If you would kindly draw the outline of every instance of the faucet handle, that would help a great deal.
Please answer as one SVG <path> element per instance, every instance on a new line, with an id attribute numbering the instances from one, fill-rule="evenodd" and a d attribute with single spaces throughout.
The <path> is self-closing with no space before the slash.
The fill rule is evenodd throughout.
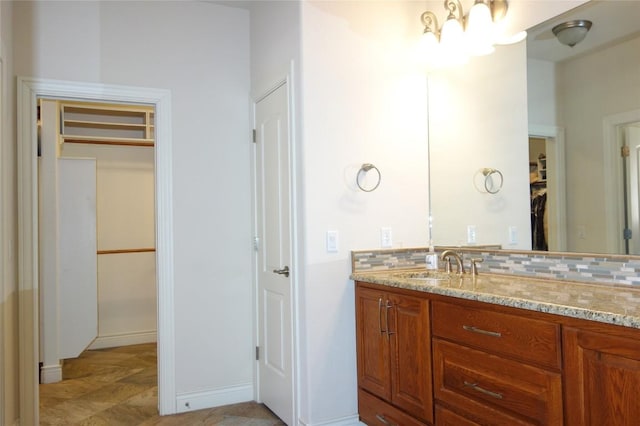
<path id="1" fill-rule="evenodd" d="M 471 258 L 471 267 L 472 275 L 476 276 L 477 275 L 478 275 L 478 264 L 483 262 L 483 258 Z"/>
<path id="2" fill-rule="evenodd" d="M 444 259 L 445 263 L 445 272 L 448 274 L 452 273 L 451 272 L 452 266 L 450 257 L 447 257 Z"/>

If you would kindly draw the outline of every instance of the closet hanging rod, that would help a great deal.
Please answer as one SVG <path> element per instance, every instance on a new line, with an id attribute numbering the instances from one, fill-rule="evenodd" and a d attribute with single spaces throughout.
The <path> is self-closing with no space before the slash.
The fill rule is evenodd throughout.
<path id="1" fill-rule="evenodd" d="M 106 139 L 102 140 L 98 139 L 93 139 L 63 138 L 63 143 L 89 144 L 104 145 L 132 146 L 145 147 L 154 147 L 154 141 L 152 140 L 147 141 L 123 140 L 110 140 Z"/>
<path id="2" fill-rule="evenodd" d="M 135 253 L 150 252 L 154 252 L 157 250 L 156 249 L 152 247 L 153 248 L 142 248 L 124 249 L 102 250 L 98 250 L 97 253 L 98 255 L 107 254 L 116 254 Z"/>

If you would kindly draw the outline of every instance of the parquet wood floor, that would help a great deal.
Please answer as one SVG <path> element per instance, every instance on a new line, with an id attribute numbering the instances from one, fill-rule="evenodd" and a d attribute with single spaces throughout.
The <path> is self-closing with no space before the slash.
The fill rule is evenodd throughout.
<path id="1" fill-rule="evenodd" d="M 159 416 L 157 408 L 157 371 L 156 344 L 144 344 L 123 347 L 86 351 L 77 359 L 66 360 L 63 366 L 63 382 L 40 385 L 40 425 L 45 426 L 149 426 L 154 425 L 173 426 L 181 425 L 262 426 L 285 425 L 276 416 L 263 405 L 255 402 L 250 402 L 168 416 Z"/>

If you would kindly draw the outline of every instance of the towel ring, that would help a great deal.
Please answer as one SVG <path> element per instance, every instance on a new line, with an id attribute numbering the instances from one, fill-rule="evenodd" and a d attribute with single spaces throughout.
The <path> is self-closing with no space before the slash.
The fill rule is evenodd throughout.
<path id="1" fill-rule="evenodd" d="M 381 174 L 378 168 L 374 165 L 370 163 L 364 163 L 359 170 L 356 177 L 356 183 L 359 189 L 365 192 L 371 192 L 375 190 L 380 185 L 381 179 Z M 378 176 L 376 184 L 371 188 L 368 189 L 363 187 L 360 182 L 362 172 L 366 174 L 372 169 L 376 171 Z"/>
<path id="2" fill-rule="evenodd" d="M 495 194 L 499 192 L 503 186 L 504 180 L 503 174 L 499 170 L 491 168 L 484 168 L 481 173 L 485 176 L 484 183 L 484 187 L 487 192 L 491 194 Z M 495 188 L 492 175 L 497 174 L 500 178 L 500 182 L 499 187 Z"/>

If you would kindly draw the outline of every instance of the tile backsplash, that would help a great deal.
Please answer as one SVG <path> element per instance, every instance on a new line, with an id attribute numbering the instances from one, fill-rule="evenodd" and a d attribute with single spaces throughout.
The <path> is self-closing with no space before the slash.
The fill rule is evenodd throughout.
<path id="1" fill-rule="evenodd" d="M 479 266 L 479 273 L 485 272 L 497 274 L 506 274 L 539 278 L 543 278 L 623 285 L 640 285 L 640 258 L 620 255 L 604 255 L 561 253 L 554 252 L 544 253 L 539 252 L 486 250 L 481 248 L 466 248 L 453 248 L 463 256 L 465 267 L 469 270 L 470 258 L 482 258 L 483 262 Z M 373 250 L 352 251 L 352 272 L 383 271 L 388 270 L 426 267 L 425 256 L 429 253 L 427 248 L 406 248 L 401 249 Z M 436 246 L 436 251 L 439 255 L 445 248 Z"/>

